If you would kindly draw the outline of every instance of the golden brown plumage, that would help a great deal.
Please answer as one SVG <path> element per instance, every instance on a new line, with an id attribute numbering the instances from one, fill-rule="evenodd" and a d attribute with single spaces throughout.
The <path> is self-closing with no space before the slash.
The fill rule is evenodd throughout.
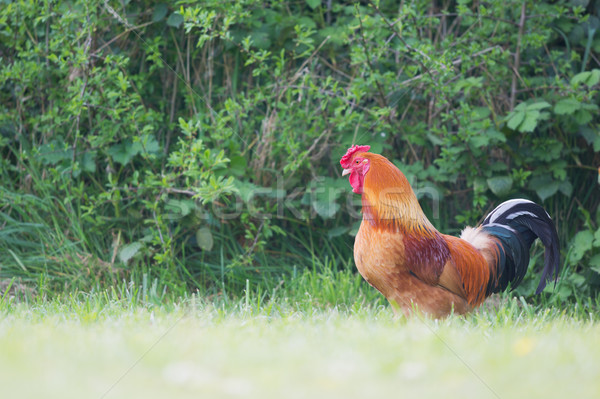
<path id="1" fill-rule="evenodd" d="M 546 248 L 546 266 L 538 292 L 545 284 L 545 279 L 558 269 L 558 241 L 553 223 L 545 211 L 538 205 L 526 200 L 512 200 L 500 205 L 477 229 L 467 228 L 461 238 L 440 234 L 426 217 L 406 177 L 386 157 L 368 152 L 369 146 L 355 146 L 350 148 L 340 162 L 349 178 L 354 192 L 362 195 L 363 220 L 355 240 L 354 255 L 356 266 L 363 277 L 386 297 L 395 308 L 408 315 L 415 309 L 434 317 L 443 317 L 453 312 L 462 314 L 481 304 L 490 293 L 505 289 L 509 283 L 518 284 L 525 273 L 529 257 L 528 250 L 536 237 L 541 238 Z"/>

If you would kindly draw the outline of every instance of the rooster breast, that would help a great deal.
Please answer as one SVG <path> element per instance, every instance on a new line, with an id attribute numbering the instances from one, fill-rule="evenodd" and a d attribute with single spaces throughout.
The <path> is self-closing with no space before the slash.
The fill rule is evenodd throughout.
<path id="1" fill-rule="evenodd" d="M 389 292 L 393 288 L 390 283 L 394 280 L 399 273 L 407 271 L 403 264 L 404 244 L 400 233 L 382 230 L 372 226 L 370 222 L 363 221 L 355 238 L 354 255 L 355 263 L 359 272 L 367 282 L 377 289 L 387 297 Z"/>

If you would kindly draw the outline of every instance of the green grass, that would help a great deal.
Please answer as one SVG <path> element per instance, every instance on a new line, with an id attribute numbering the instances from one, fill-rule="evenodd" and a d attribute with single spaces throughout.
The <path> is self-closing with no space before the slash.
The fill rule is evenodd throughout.
<path id="1" fill-rule="evenodd" d="M 521 397 L 595 397 L 600 390 L 600 317 L 580 305 L 567 305 L 564 309 L 532 306 L 518 299 L 505 296 L 470 315 L 437 321 L 415 317 L 409 320 L 394 317 L 390 308 L 375 295 L 372 289 L 349 274 L 336 276 L 306 272 L 287 286 L 284 282 L 278 291 L 265 295 L 248 288 L 246 296 L 238 297 L 194 295 L 177 299 L 160 296 L 160 291 L 124 284 L 114 290 L 46 299 L 42 296 L 17 302 L 5 295 L 0 301 L 0 385 L 6 397 L 85 398 L 165 397 L 256 398 L 357 397 L 410 397 L 428 398 L 451 397 L 504 398 Z M 340 289 L 338 297 L 331 289 L 336 286 Z"/>

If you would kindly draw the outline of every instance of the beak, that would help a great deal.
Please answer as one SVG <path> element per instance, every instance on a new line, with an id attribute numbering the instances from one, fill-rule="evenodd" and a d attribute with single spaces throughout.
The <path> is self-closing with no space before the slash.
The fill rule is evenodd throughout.
<path id="1" fill-rule="evenodd" d="M 351 173 L 351 169 L 343 169 L 342 176 L 344 176 Z"/>

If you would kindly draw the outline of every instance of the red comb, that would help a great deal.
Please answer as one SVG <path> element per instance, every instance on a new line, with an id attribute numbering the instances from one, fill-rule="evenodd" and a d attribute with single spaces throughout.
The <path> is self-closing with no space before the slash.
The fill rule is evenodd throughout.
<path id="1" fill-rule="evenodd" d="M 343 168 L 346 169 L 350 167 L 350 162 L 353 155 L 358 152 L 365 152 L 369 151 L 370 147 L 369 145 L 354 145 L 348 149 L 346 154 L 341 158 L 340 163 Z"/>

